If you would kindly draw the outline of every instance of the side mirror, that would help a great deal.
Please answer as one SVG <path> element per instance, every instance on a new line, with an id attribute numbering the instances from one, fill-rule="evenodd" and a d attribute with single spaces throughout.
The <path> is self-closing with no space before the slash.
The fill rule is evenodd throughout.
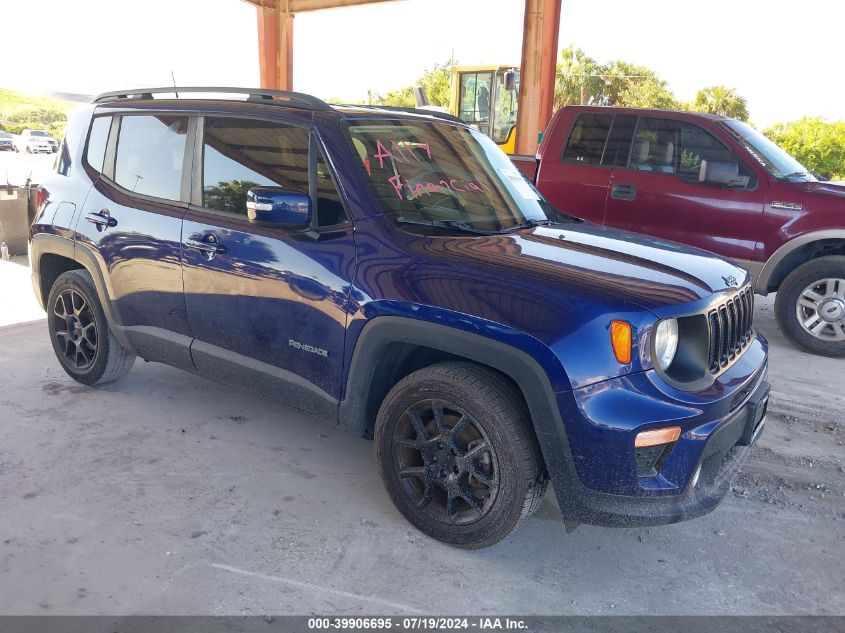
<path id="1" fill-rule="evenodd" d="M 512 92 L 515 88 L 516 83 L 515 78 L 515 70 L 507 70 L 504 74 L 504 89 L 509 92 Z"/>
<path id="2" fill-rule="evenodd" d="M 744 178 L 739 175 L 739 164 L 734 161 L 716 161 L 702 160 L 699 175 L 699 182 L 703 183 L 720 185 L 725 186 L 734 186 L 743 182 Z"/>
<path id="3" fill-rule="evenodd" d="M 246 203 L 248 220 L 252 223 L 288 229 L 307 229 L 311 226 L 312 214 L 311 201 L 309 196 L 302 192 L 289 190 L 279 187 L 254 187 L 249 189 Z"/>

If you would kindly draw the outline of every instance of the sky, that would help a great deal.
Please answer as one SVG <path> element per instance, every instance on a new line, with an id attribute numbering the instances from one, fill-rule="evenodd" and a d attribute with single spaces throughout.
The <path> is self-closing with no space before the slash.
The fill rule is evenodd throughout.
<path id="1" fill-rule="evenodd" d="M 845 3 L 841 0 L 710 0 L 706 3 L 683 0 L 563 0 L 559 48 L 574 44 L 600 62 L 621 59 L 653 68 L 665 80 L 678 99 L 691 100 L 699 88 L 717 83 L 733 87 L 748 100 L 752 122 L 761 127 L 806 116 L 822 116 L 830 120 L 845 120 L 845 85 L 841 82 Z M 171 84 L 171 70 L 180 85 L 259 85 L 256 8 L 240 0 L 148 0 L 132 3 L 115 0 L 1 0 L 5 31 L 0 46 L 0 88 L 93 94 L 114 89 Z M 519 64 L 524 0 L 401 0 L 370 5 L 298 14 L 294 25 L 294 89 L 326 98 L 363 100 L 369 90 L 382 93 L 409 85 L 428 68 L 454 55 L 461 64 Z"/>

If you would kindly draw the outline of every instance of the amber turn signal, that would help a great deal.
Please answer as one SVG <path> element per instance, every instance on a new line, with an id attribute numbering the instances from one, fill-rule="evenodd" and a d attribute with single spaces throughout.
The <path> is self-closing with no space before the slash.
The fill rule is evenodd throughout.
<path id="1" fill-rule="evenodd" d="M 679 439 L 681 432 L 681 428 L 677 426 L 657 429 L 642 432 L 637 435 L 635 439 L 635 448 L 641 448 L 675 442 Z"/>
<path id="2" fill-rule="evenodd" d="M 631 362 L 632 339 L 632 332 L 631 325 L 626 321 L 612 320 L 610 328 L 611 341 L 615 356 L 618 362 L 623 364 L 627 364 Z"/>

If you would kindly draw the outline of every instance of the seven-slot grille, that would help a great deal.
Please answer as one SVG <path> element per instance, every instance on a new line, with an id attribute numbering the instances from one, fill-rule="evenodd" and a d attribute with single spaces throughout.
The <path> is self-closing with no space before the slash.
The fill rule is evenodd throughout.
<path id="1" fill-rule="evenodd" d="M 709 369 L 712 374 L 717 374 L 741 354 L 753 338 L 753 330 L 752 326 L 754 301 L 753 292 L 750 285 L 709 312 L 708 317 L 710 333 Z"/>

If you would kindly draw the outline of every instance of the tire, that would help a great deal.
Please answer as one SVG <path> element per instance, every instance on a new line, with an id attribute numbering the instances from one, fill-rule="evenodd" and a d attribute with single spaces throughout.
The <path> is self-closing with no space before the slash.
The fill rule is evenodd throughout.
<path id="1" fill-rule="evenodd" d="M 778 323 L 788 338 L 799 347 L 815 354 L 836 357 L 845 357 L 845 256 L 827 256 L 811 260 L 792 271 L 781 284 L 776 295 L 775 310 Z"/>
<path id="2" fill-rule="evenodd" d="M 101 384 L 121 378 L 129 372 L 135 362 L 135 356 L 121 345 L 111 332 L 90 274 L 83 270 L 71 270 L 60 275 L 51 288 L 47 305 L 49 332 L 54 351 L 62 367 L 74 380 L 87 385 Z"/>
<path id="3" fill-rule="evenodd" d="M 403 379 L 392 388 L 381 405 L 376 422 L 374 448 L 382 480 L 393 503 L 409 522 L 424 533 L 449 545 L 471 549 L 483 548 L 497 543 L 531 517 L 542 501 L 548 482 L 548 477 L 524 401 L 512 384 L 496 372 L 466 362 L 444 362 L 416 371 Z"/>

